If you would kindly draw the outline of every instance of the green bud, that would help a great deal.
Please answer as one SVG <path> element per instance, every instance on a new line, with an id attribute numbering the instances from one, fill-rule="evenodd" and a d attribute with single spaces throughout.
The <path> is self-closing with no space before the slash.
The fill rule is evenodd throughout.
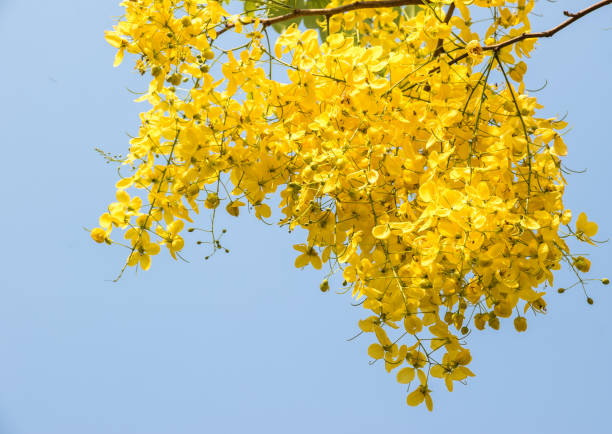
<path id="1" fill-rule="evenodd" d="M 329 284 L 328 279 L 325 279 L 321 282 L 320 286 L 320 290 L 323 292 L 327 292 L 329 289 Z"/>

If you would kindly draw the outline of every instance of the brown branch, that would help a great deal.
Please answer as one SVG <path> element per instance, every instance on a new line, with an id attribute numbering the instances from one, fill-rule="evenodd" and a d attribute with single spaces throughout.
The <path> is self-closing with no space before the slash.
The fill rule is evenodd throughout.
<path id="1" fill-rule="evenodd" d="M 277 23 L 301 17 L 317 15 L 324 16 L 328 18 L 335 15 L 355 10 L 377 8 L 384 8 L 411 5 L 420 5 L 427 4 L 428 0 L 391 0 L 369 1 L 360 1 L 362 0 L 332 8 L 295 9 L 289 13 L 275 17 L 262 19 L 260 21 L 264 28 Z M 224 28 L 217 33 L 217 36 L 234 27 L 236 23 L 226 23 Z"/>
<path id="2" fill-rule="evenodd" d="M 588 7 L 578 12 L 574 13 L 566 11 L 562 13 L 570 18 L 555 27 L 546 31 L 533 33 L 526 33 L 497 44 L 481 46 L 483 50 L 491 51 L 498 51 L 503 48 L 523 40 L 535 38 L 550 37 L 579 19 L 596 10 L 607 5 L 612 4 L 612 0 L 603 0 Z M 460 56 L 452 60 L 449 64 L 450 65 L 454 64 L 468 56 L 466 52 Z"/>
<path id="3" fill-rule="evenodd" d="M 382 0 L 380 1 L 356 1 L 356 2 L 332 8 L 308 9 L 296 9 L 287 14 L 267 19 L 261 20 L 261 23 L 265 26 L 269 26 L 273 24 L 298 17 L 317 15 L 322 15 L 326 17 L 330 17 L 334 15 L 360 9 L 381 8 L 393 7 L 409 5 L 420 5 L 428 2 L 421 0 Z"/>
<path id="4" fill-rule="evenodd" d="M 444 42 L 442 38 L 440 38 L 437 43 L 437 45 L 436 49 L 434 53 L 434 57 L 438 57 L 440 55 L 444 52 L 443 46 L 443 42 Z M 451 3 L 445 17 L 444 22 L 448 23 L 452 17 L 453 14 L 455 9 L 455 4 Z"/>
<path id="5" fill-rule="evenodd" d="M 571 17 L 557 26 L 547 31 L 535 33 L 529 33 L 521 35 L 498 44 L 483 47 L 484 50 L 498 50 L 504 47 L 526 39 L 546 37 L 551 37 L 558 32 L 584 16 L 606 5 L 612 4 L 612 0 L 603 0 L 580 11 L 575 13 L 564 11 L 564 15 Z"/>
<path id="6" fill-rule="evenodd" d="M 390 0 L 368 1 L 359 0 L 352 3 L 332 8 L 296 9 L 289 13 L 275 17 L 263 19 L 259 21 L 265 28 L 276 23 L 299 17 L 318 15 L 328 17 L 354 10 L 374 8 L 381 8 L 402 6 L 409 5 L 421 5 L 431 3 L 427 0 Z M 546 37 L 551 37 L 561 30 L 588 14 L 606 5 L 612 4 L 612 0 L 603 0 L 575 13 L 565 11 L 562 13 L 570 18 L 555 27 L 546 31 L 534 33 L 526 33 L 497 44 L 481 46 L 484 51 L 498 51 L 505 47 L 527 39 Z M 454 3 L 450 5 L 445 18 L 445 22 L 449 21 L 455 8 Z M 218 32 L 217 36 L 234 27 L 236 23 L 228 22 L 223 29 Z M 467 52 L 450 61 L 448 64 L 452 65 L 467 57 Z M 442 47 L 439 40 L 438 45 L 434 53 L 436 57 L 441 53 Z"/>

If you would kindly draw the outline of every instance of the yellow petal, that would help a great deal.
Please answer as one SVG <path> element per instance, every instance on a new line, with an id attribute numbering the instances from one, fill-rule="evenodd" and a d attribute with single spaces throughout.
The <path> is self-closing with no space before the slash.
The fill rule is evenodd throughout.
<path id="1" fill-rule="evenodd" d="M 344 269 L 342 276 L 348 282 L 353 282 L 355 281 L 357 276 L 357 272 L 354 266 L 350 265 Z"/>
<path id="2" fill-rule="evenodd" d="M 440 365 L 436 365 L 432 367 L 430 371 L 430 375 L 436 378 L 443 378 L 445 373 L 445 372 L 444 368 Z"/>
<path id="3" fill-rule="evenodd" d="M 169 225 L 168 226 L 168 231 L 172 234 L 176 235 L 179 232 L 184 228 L 184 221 L 180 220 L 176 220 Z"/>
<path id="4" fill-rule="evenodd" d="M 593 237 L 597 233 L 598 229 L 598 227 L 596 223 L 592 222 L 588 222 L 584 229 L 584 233 L 589 237 Z"/>
<path id="5" fill-rule="evenodd" d="M 378 344 L 374 343 L 369 346 L 368 351 L 368 355 L 373 358 L 379 360 L 377 359 L 382 359 L 384 356 L 384 351 L 382 347 Z"/>
<path id="6" fill-rule="evenodd" d="M 426 385 L 427 383 L 427 377 L 425 373 L 420 369 L 417 372 L 420 382 L 422 385 Z"/>
<path id="7" fill-rule="evenodd" d="M 457 381 L 461 381 L 465 379 L 469 376 L 475 376 L 470 369 L 464 366 L 460 366 L 455 369 L 450 376 L 453 380 Z"/>
<path id="8" fill-rule="evenodd" d="M 174 251 L 181 251 L 184 246 L 184 241 L 182 237 L 176 237 L 178 238 L 174 238 L 171 244 L 171 249 Z"/>
<path id="9" fill-rule="evenodd" d="M 453 379 L 449 376 L 445 376 L 447 377 L 444 377 L 445 384 L 449 392 L 452 392 L 453 390 Z"/>
<path id="10" fill-rule="evenodd" d="M 109 213 L 105 213 L 100 216 L 99 221 L 100 226 L 101 226 L 104 228 L 110 228 L 112 224 L 112 218 Z"/>
<path id="11" fill-rule="evenodd" d="M 421 392 L 420 388 L 416 388 L 418 389 L 410 393 L 407 397 L 407 404 L 411 406 L 417 406 L 421 404 L 425 398 L 425 395 Z"/>
<path id="12" fill-rule="evenodd" d="M 311 255 L 309 256 L 310 262 L 314 268 L 318 270 L 322 268 L 322 265 L 320 257 L 319 258 L 318 254 L 314 254 L 316 255 Z"/>
<path id="13" fill-rule="evenodd" d="M 374 325 L 373 320 L 374 320 L 378 318 L 373 316 L 363 320 L 359 320 L 358 325 L 359 328 L 364 332 L 371 332 L 373 331 L 373 327 Z"/>
<path id="14" fill-rule="evenodd" d="M 307 247 L 303 244 L 295 244 L 297 245 L 293 245 L 293 248 L 298 251 L 302 253 L 306 253 L 307 251 Z"/>
<path id="15" fill-rule="evenodd" d="M 114 60 L 113 67 L 116 67 L 120 65 L 121 64 L 124 57 L 124 53 L 125 49 L 124 48 L 120 48 L 117 53 Z"/>
<path id="16" fill-rule="evenodd" d="M 521 220 L 521 224 L 524 228 L 532 230 L 536 230 L 540 228 L 540 226 L 536 220 L 528 216 Z"/>
<path id="17" fill-rule="evenodd" d="M 262 217 L 265 218 L 269 218 L 271 215 L 271 211 L 270 207 L 266 204 L 261 204 L 255 208 L 256 212 L 256 217 L 261 219 Z"/>
<path id="18" fill-rule="evenodd" d="M 578 217 L 576 223 L 576 229 L 579 231 L 583 231 L 583 229 L 587 222 L 587 218 L 586 213 L 582 212 L 581 212 Z"/>
<path id="19" fill-rule="evenodd" d="M 140 265 L 143 270 L 147 270 L 149 269 L 151 264 L 151 260 L 149 255 L 142 255 L 140 258 Z"/>
<path id="20" fill-rule="evenodd" d="M 322 256 L 322 262 L 327 262 L 329 259 L 332 251 L 331 246 L 327 246 L 323 251 Z"/>
<path id="21" fill-rule="evenodd" d="M 572 218 L 572 214 L 570 209 L 566 209 L 562 214 L 560 223 L 567 225 L 570 222 Z"/>
<path id="22" fill-rule="evenodd" d="M 301 254 L 303 255 L 298 256 L 295 261 L 295 266 L 296 268 L 300 268 L 304 267 L 309 264 L 310 261 L 308 255 L 304 254 Z"/>
<path id="23" fill-rule="evenodd" d="M 124 40 L 118 36 L 115 32 L 111 31 L 105 31 L 105 38 L 108 43 L 112 46 L 116 48 L 120 48 L 122 45 Z"/>
<path id="24" fill-rule="evenodd" d="M 127 264 L 127 265 L 132 266 L 134 266 L 139 262 L 140 256 L 138 252 L 134 252 L 128 257 Z"/>
<path id="25" fill-rule="evenodd" d="M 133 183 L 133 178 L 129 177 L 127 177 L 122 179 L 116 183 L 116 188 L 121 189 L 127 188 L 131 186 Z"/>
<path id="26" fill-rule="evenodd" d="M 149 255 L 155 255 L 159 254 L 160 250 L 160 246 L 158 244 L 154 243 L 149 243 L 145 248 L 145 252 Z"/>
<path id="27" fill-rule="evenodd" d="M 409 384 L 415 377 L 415 372 L 414 368 L 410 367 L 408 367 L 401 369 L 397 374 L 397 379 L 398 383 L 405 384 Z"/>
<path id="28" fill-rule="evenodd" d="M 592 237 L 597 233 L 598 227 L 596 223 L 588 221 L 586 214 L 583 211 L 579 216 L 576 223 L 576 231 L 581 232 L 588 237 Z"/>
<path id="29" fill-rule="evenodd" d="M 435 199 L 436 195 L 436 186 L 434 182 L 430 180 L 420 186 L 418 193 L 419 193 L 419 197 L 422 201 L 427 202 L 431 202 Z"/>
<path id="30" fill-rule="evenodd" d="M 407 332 L 411 334 L 417 333 L 421 331 L 423 327 L 422 321 L 415 315 L 411 315 L 404 318 L 404 326 Z"/>
<path id="31" fill-rule="evenodd" d="M 563 156 L 567 155 L 567 147 L 560 135 L 557 134 L 554 139 L 553 148 L 553 149 L 552 153 L 559 156 Z"/>
<path id="32" fill-rule="evenodd" d="M 128 204 L 130 200 L 130 197 L 128 193 L 123 190 L 118 190 L 116 193 L 116 197 L 119 202 L 124 204 Z"/>
<path id="33" fill-rule="evenodd" d="M 433 411 L 433 402 L 431 396 L 428 394 L 426 394 L 425 397 L 425 401 L 427 408 L 429 411 Z"/>
<path id="34" fill-rule="evenodd" d="M 378 179 L 379 179 L 379 175 L 377 171 L 373 170 L 369 170 L 367 173 L 367 179 L 370 184 L 375 184 Z"/>
<path id="35" fill-rule="evenodd" d="M 379 340 L 380 344 L 384 346 L 388 346 L 392 344 L 388 337 L 386 333 L 380 326 L 376 325 L 374 325 L 374 330 L 378 340 Z"/>
<path id="36" fill-rule="evenodd" d="M 372 230 L 372 234 L 375 238 L 380 239 L 387 239 L 391 234 L 390 228 L 386 223 L 385 225 L 381 225 L 375 226 Z"/>
<path id="37" fill-rule="evenodd" d="M 444 200 L 440 201 L 448 208 L 455 208 L 459 206 L 463 201 L 463 197 L 461 193 L 455 190 L 445 190 L 442 196 Z"/>
<path id="38" fill-rule="evenodd" d="M 226 211 L 231 215 L 235 217 L 239 216 L 239 207 L 244 205 L 244 203 L 240 201 L 233 201 L 235 202 L 230 202 L 226 207 Z"/>

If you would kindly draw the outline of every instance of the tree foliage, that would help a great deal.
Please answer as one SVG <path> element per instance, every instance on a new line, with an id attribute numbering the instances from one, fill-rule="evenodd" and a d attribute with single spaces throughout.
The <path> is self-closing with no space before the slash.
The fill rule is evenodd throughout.
<path id="1" fill-rule="evenodd" d="M 114 65 L 120 64 L 126 51 L 137 56 L 136 70 L 151 80 L 147 91 L 137 101 L 147 101 L 152 107 L 142 113 L 139 134 L 131 140 L 123 176 L 117 184 L 117 201 L 110 205 L 91 234 L 96 242 L 121 245 L 128 249 L 127 265 L 149 269 L 152 257 L 165 248 L 175 259 L 184 246 L 184 226 L 202 212 L 211 215 L 209 233 L 213 251 L 223 248 L 213 221 L 218 211 L 237 216 L 246 208 L 264 222 L 277 204 L 283 215 L 278 225 L 305 230 L 304 243 L 295 245 L 297 269 L 308 265 L 325 271 L 321 291 L 329 290 L 331 276 L 341 275 L 346 287 L 368 312 L 358 327 L 375 339 L 368 349 L 369 356 L 388 371 L 394 371 L 399 383 L 412 385 L 406 402 L 432 409 L 430 387 L 434 379 L 442 379 L 448 389 L 474 375 L 468 367 L 471 358 L 466 339 L 473 329 L 498 328 L 508 318 L 519 333 L 527 330 L 527 315 L 546 312 L 545 295 L 562 264 L 575 272 L 580 285 L 591 265 L 586 257 L 574 254 L 567 239 L 592 244 L 598 227 L 581 212 L 575 220 L 563 203 L 566 122 L 539 114 L 542 107 L 525 88 L 526 59 L 532 54 L 538 37 L 547 37 L 611 1 L 603 1 L 579 13 L 566 13 L 566 21 L 552 30 L 533 34 L 529 21 L 534 0 L 355 1 L 244 1 L 244 13 L 230 15 L 221 2 L 193 0 L 125 0 L 125 14 L 105 39 L 118 50 Z M 275 40 L 271 28 L 281 32 Z"/>

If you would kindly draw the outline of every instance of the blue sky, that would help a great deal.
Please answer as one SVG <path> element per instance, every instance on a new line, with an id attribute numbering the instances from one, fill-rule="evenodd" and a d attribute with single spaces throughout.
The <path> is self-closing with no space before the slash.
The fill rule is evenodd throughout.
<path id="1" fill-rule="evenodd" d="M 226 221 L 228 253 L 204 262 L 205 251 L 193 245 L 185 251 L 190 264 L 159 255 L 148 272 L 129 272 L 117 283 L 112 283 L 124 260 L 123 251 L 94 244 L 82 227 L 92 227 L 113 197 L 116 171 L 94 152 L 95 146 L 116 154 L 127 151 L 128 134 L 137 132 L 139 110 L 145 109 L 127 89 L 144 90 L 127 57 L 121 68 L 112 68 L 114 50 L 104 42 L 103 32 L 122 11 L 114 1 L 38 0 L 0 0 L 0 39 L 4 41 L 0 117 L 5 179 L 1 220 L 3 247 L 0 254 L 0 434 L 219 433 L 368 433 L 375 430 L 428 433 L 607 433 L 609 429 L 612 288 L 593 283 L 588 289 L 596 304 L 589 306 L 580 290 L 548 295 L 549 313 L 530 320 L 528 333 L 518 335 L 505 323 L 501 331 L 476 333 L 471 340 L 473 380 L 449 394 L 440 386 L 434 392 L 435 412 L 405 405 L 405 389 L 378 366 L 368 366 L 368 338 L 349 342 L 364 311 L 351 305 L 349 296 L 318 291 L 321 276 L 315 271 L 292 269 L 298 235 L 260 224 L 248 216 Z M 584 209 L 599 225 L 598 239 L 612 238 L 611 125 L 612 9 L 610 5 L 540 44 L 529 66 L 528 88 L 548 86 L 538 94 L 546 115 L 566 115 L 573 130 L 566 136 L 570 154 L 565 163 L 574 170 L 588 169 L 587 173 L 569 176 L 565 202 L 576 214 Z M 546 29 L 562 20 L 561 10 L 579 10 L 591 1 L 539 2 L 542 18 L 534 19 L 534 30 Z M 593 262 L 591 277 L 612 277 L 612 244 L 584 250 Z M 574 282 L 567 272 L 556 274 L 556 288 Z"/>

